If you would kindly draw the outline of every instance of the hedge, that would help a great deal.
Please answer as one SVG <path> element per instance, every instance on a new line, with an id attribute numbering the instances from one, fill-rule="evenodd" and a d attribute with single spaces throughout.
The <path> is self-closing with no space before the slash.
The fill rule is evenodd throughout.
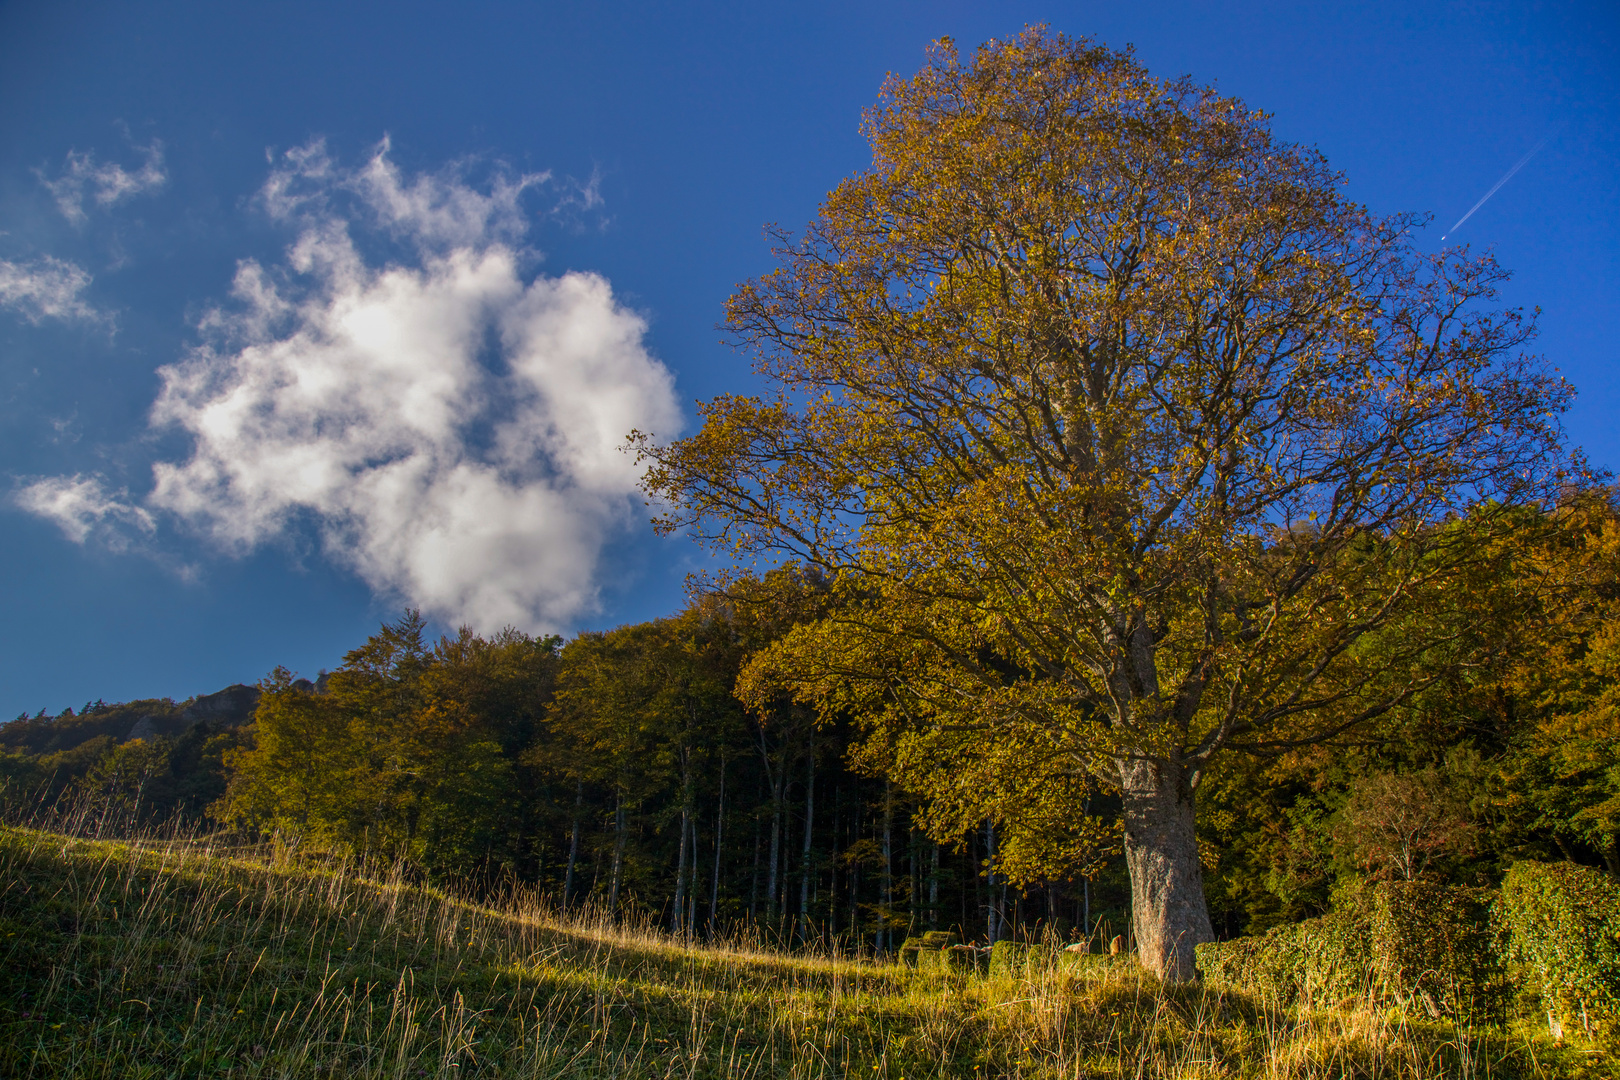
<path id="1" fill-rule="evenodd" d="M 1205 977 L 1282 1004 L 1340 998 L 1361 992 L 1367 985 L 1370 949 L 1370 912 L 1362 905 L 1349 903 L 1322 917 L 1295 924 L 1276 927 L 1259 936 L 1197 945 L 1195 952 L 1198 967 Z"/>
<path id="2" fill-rule="evenodd" d="M 1030 945 L 1010 940 L 1002 940 L 994 943 L 991 948 L 989 957 L 988 972 L 990 976 L 1021 976 L 1026 974 L 1030 961 L 1038 954 Z"/>
<path id="3" fill-rule="evenodd" d="M 1495 914 L 1506 938 L 1506 957 L 1517 980 L 1542 1000 L 1553 1035 L 1561 1038 L 1566 1028 L 1583 1030 L 1587 1035 L 1620 1032 L 1620 886 L 1599 871 L 1571 863 L 1549 864 L 1522 862 L 1511 867 L 1504 879 Z"/>
<path id="4" fill-rule="evenodd" d="M 1421 1004 L 1433 1015 L 1500 1016 L 1509 996 L 1506 974 L 1494 941 L 1492 914 L 1493 890 L 1410 881 L 1381 883 L 1375 888 L 1370 927 L 1372 958 L 1368 982 L 1381 997 L 1408 1005 Z"/>
<path id="5" fill-rule="evenodd" d="M 975 966 L 975 952 L 953 948 L 959 944 L 959 936 L 953 932 L 943 931 L 930 931 L 919 936 L 909 937 L 903 941 L 899 950 L 900 962 L 906 966 L 932 970 L 971 968 Z"/>
<path id="6" fill-rule="evenodd" d="M 1489 891 L 1442 886 L 1424 882 L 1388 882 L 1365 894 L 1349 894 L 1330 914 L 1298 924 L 1273 928 L 1264 935 L 1197 946 L 1197 963 L 1204 976 L 1281 1004 L 1329 1004 L 1361 996 L 1423 1008 L 1435 1015 L 1497 1013 L 1506 998 L 1506 983 L 1492 947 Z"/>

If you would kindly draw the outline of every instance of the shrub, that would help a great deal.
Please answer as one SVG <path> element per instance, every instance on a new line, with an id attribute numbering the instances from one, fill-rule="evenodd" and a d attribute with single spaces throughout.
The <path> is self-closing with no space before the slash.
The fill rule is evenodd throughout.
<path id="1" fill-rule="evenodd" d="M 1507 986 L 1501 960 L 1493 941 L 1491 915 L 1493 890 L 1441 885 L 1423 881 L 1389 881 L 1375 887 L 1370 928 L 1372 955 L 1370 982 L 1384 996 L 1409 1004 L 1420 1001 L 1437 1019 L 1443 1013 L 1468 1016 L 1498 1014 L 1505 1002 Z"/>
<path id="2" fill-rule="evenodd" d="M 1368 912 L 1364 903 L 1352 900 L 1324 916 L 1293 925 L 1276 927 L 1259 936 L 1197 946 L 1198 965 L 1205 977 L 1287 1005 L 1299 1000 L 1337 999 L 1360 992 L 1366 987 L 1370 953 Z"/>
<path id="3" fill-rule="evenodd" d="M 1336 908 L 1327 915 L 1298 924 L 1273 928 L 1264 935 L 1198 946 L 1198 963 L 1205 977 L 1280 1003 L 1341 1003 L 1347 998 L 1366 995 L 1407 1005 L 1418 1003 L 1434 1014 L 1474 1015 L 1497 1012 L 1506 998 L 1504 974 L 1492 944 L 1489 891 L 1447 886 L 1418 881 L 1382 882 L 1370 893 L 1341 892 Z"/>
<path id="4" fill-rule="evenodd" d="M 1514 865 L 1505 876 L 1495 913 L 1506 938 L 1506 956 L 1516 978 L 1540 998 L 1547 1011 L 1549 1026 L 1555 1037 L 1561 1037 L 1566 1027 L 1578 1024 L 1587 1034 L 1620 1029 L 1620 887 L 1596 870 L 1569 863 L 1549 864 L 1522 862 Z"/>
<path id="5" fill-rule="evenodd" d="M 1016 976 L 1025 974 L 1032 955 L 1032 947 L 1026 944 L 1010 940 L 996 941 L 990 950 L 989 963 L 989 975 L 994 976 Z"/>
<path id="6" fill-rule="evenodd" d="M 957 933 L 946 931 L 930 931 L 918 936 L 907 937 L 902 943 L 899 950 L 900 961 L 904 966 L 929 968 L 949 965 L 949 957 L 944 954 L 960 941 Z"/>

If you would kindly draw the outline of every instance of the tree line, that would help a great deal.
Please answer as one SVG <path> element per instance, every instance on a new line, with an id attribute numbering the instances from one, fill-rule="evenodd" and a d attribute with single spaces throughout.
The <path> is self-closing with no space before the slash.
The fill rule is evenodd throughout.
<path id="1" fill-rule="evenodd" d="M 597 906 L 698 939 L 749 927 L 784 945 L 819 942 L 883 955 L 920 929 L 953 929 L 968 939 L 1128 933 L 1131 898 L 1118 794 L 1028 746 L 1012 751 L 975 735 L 808 705 L 772 679 L 771 647 L 836 612 L 837 591 L 815 574 L 792 568 L 702 593 L 676 616 L 563 639 L 465 631 L 433 639 L 415 612 L 385 626 L 314 683 L 278 668 L 263 680 L 251 724 L 223 728 L 203 720 L 175 733 L 120 740 L 104 732 L 56 751 L 44 736 L 147 715 L 164 703 L 104 706 L 0 726 L 8 799 L 94 797 L 106 815 L 155 822 L 174 814 L 302 851 L 340 850 L 402 862 L 424 878 L 479 890 L 519 881 L 570 907 Z M 1423 615 L 1453 647 L 1405 674 L 1425 687 L 1397 709 L 1341 738 L 1267 755 L 1233 755 L 1205 784 L 1197 826 L 1213 925 L 1223 938 L 1327 911 L 1336 891 L 1392 876 L 1490 883 L 1518 858 L 1573 859 L 1620 877 L 1620 690 L 1620 514 L 1600 491 L 1545 514 L 1521 511 L 1511 540 L 1482 540 L 1473 585 Z"/>

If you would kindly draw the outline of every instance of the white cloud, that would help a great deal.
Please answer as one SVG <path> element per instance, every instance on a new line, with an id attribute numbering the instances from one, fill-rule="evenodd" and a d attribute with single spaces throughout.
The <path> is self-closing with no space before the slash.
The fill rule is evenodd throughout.
<path id="1" fill-rule="evenodd" d="M 97 311 L 82 299 L 81 295 L 92 280 L 91 275 L 74 263 L 46 256 L 30 263 L 20 264 L 0 259 L 0 306 L 14 309 L 31 323 L 37 325 L 47 318 L 106 323 L 109 317 Z"/>
<path id="2" fill-rule="evenodd" d="M 21 487 L 12 497 L 19 507 L 54 522 L 69 539 L 82 544 L 95 532 L 114 548 L 124 548 L 127 528 L 150 534 L 156 527 L 150 512 L 131 503 L 126 489 L 110 494 L 102 477 L 75 474 L 70 477 L 44 478 Z"/>
<path id="3" fill-rule="evenodd" d="M 183 429 L 194 441 L 189 460 L 157 463 L 148 507 L 169 512 L 232 552 L 245 552 L 309 518 L 318 522 L 328 556 L 352 568 L 376 589 L 445 620 L 488 630 L 508 624 L 531 630 L 560 630 L 595 604 L 601 548 L 630 521 L 638 471 L 621 447 L 632 428 L 673 435 L 681 423 L 671 375 L 644 347 L 645 322 L 617 302 L 606 279 L 582 272 L 525 281 L 514 243 L 525 227 L 519 196 L 544 177 L 499 178 L 479 191 L 454 170 L 406 179 L 388 158 L 386 143 L 359 169 L 340 168 L 317 142 L 284 155 L 262 192 L 264 206 L 299 229 L 282 267 L 242 262 L 232 290 L 235 302 L 204 319 L 205 342 L 182 361 L 159 370 L 164 383 L 151 415 L 155 426 Z M 351 231 L 369 223 L 415 249 L 406 264 L 377 265 L 358 250 Z M 80 519 L 36 499 L 35 511 L 65 523 Z"/>
<path id="4" fill-rule="evenodd" d="M 97 165 L 94 152 L 68 151 L 63 171 L 54 181 L 38 173 L 41 183 L 50 191 L 63 215 L 74 224 L 83 224 L 87 219 L 85 204 L 87 199 L 105 209 L 128 197 L 160 189 L 167 181 L 161 142 L 154 139 L 147 147 L 137 147 L 145 159 L 139 169 L 131 173 L 116 163 Z"/>
<path id="5" fill-rule="evenodd" d="M 262 190 L 261 199 L 273 218 L 311 225 L 330 212 L 333 195 L 343 192 L 357 197 L 365 216 L 394 235 L 430 249 L 452 246 L 475 247 L 492 242 L 516 240 L 526 232 L 529 220 L 521 202 L 524 192 L 550 182 L 551 173 L 522 174 L 514 179 L 502 172 L 495 175 L 486 194 L 465 183 L 460 169 L 452 166 L 436 174 L 421 174 L 407 180 L 388 156 L 392 143 L 385 137 L 374 149 L 368 162 L 356 170 L 343 170 L 332 161 L 321 139 L 285 153 Z M 587 191 L 587 206 L 599 202 L 593 184 Z"/>

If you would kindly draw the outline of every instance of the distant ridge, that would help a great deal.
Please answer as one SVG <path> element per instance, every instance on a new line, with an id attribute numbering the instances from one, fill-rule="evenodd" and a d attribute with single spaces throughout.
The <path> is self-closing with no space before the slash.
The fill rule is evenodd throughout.
<path id="1" fill-rule="evenodd" d="M 200 724 L 216 729 L 237 728 L 251 721 L 260 695 L 258 687 L 235 683 L 219 691 L 177 703 L 172 699 L 145 699 L 108 705 L 98 701 L 77 714 L 70 708 L 55 716 L 20 717 L 0 724 L 0 749 L 40 755 L 71 750 L 91 740 L 104 736 L 119 744 L 130 740 L 179 735 Z"/>

